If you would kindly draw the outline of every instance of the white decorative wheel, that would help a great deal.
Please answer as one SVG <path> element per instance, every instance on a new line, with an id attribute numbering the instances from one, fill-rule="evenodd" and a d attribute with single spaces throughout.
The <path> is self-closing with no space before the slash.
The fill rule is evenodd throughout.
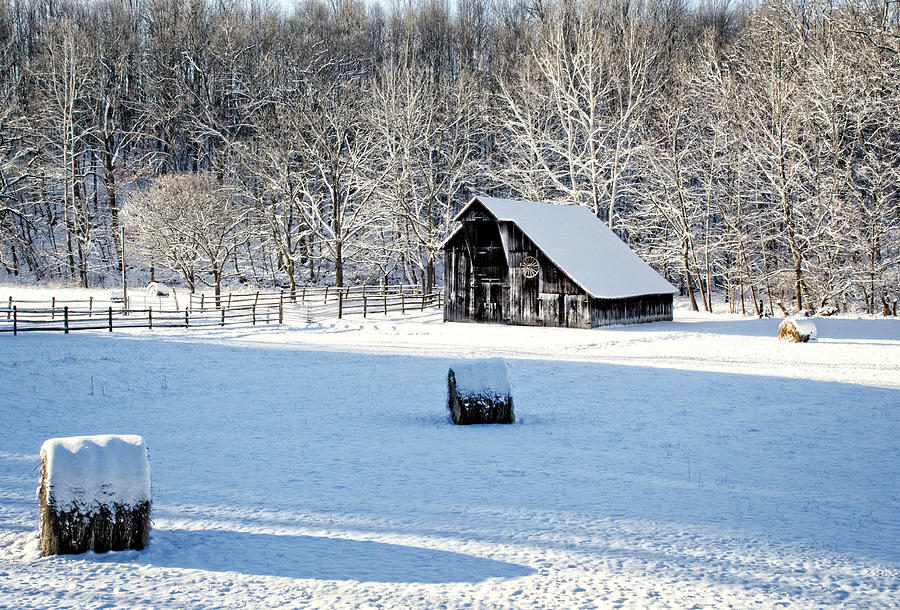
<path id="1" fill-rule="evenodd" d="M 538 260 L 532 256 L 527 256 L 521 261 L 520 268 L 524 277 L 530 279 L 536 278 L 540 271 L 540 265 Z"/>

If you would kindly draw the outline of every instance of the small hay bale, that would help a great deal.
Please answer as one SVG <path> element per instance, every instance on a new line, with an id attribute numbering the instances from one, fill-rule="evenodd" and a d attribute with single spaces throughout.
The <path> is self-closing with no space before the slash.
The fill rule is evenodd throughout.
<path id="1" fill-rule="evenodd" d="M 514 413 L 509 381 L 507 365 L 502 359 L 495 358 L 454 363 L 448 370 L 448 405 L 453 423 L 458 425 L 481 424 L 511 424 L 514 420 Z"/>
<path id="2" fill-rule="evenodd" d="M 38 491 L 40 544 L 42 555 L 73 554 L 92 550 L 99 553 L 111 550 L 142 549 L 148 542 L 150 531 L 150 472 L 147 448 L 142 437 L 135 435 L 99 435 L 49 439 L 41 446 L 41 471 Z"/>
<path id="3" fill-rule="evenodd" d="M 170 295 L 170 291 L 169 287 L 165 284 L 160 282 L 152 282 L 148 284 L 145 293 L 146 297 L 168 296 Z"/>
<path id="4" fill-rule="evenodd" d="M 817 340 L 817 329 L 812 319 L 803 317 L 790 317 L 782 321 L 778 329 L 778 337 L 780 340 L 794 342 L 808 342 Z"/>

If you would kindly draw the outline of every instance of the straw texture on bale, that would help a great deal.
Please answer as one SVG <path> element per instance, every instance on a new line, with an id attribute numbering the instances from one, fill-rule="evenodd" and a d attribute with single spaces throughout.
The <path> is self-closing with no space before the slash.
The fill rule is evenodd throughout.
<path id="1" fill-rule="evenodd" d="M 463 365 L 453 365 L 448 372 L 448 405 L 453 423 L 459 425 L 482 424 L 510 424 L 514 422 L 514 412 L 505 361 L 497 359 L 487 359 Z"/>
<path id="2" fill-rule="evenodd" d="M 815 325 L 812 321 L 806 318 L 788 318 L 781 322 L 778 329 L 778 338 L 783 341 L 795 342 L 796 343 L 802 342 L 817 341 L 817 333 Z"/>
<path id="3" fill-rule="evenodd" d="M 52 439 L 42 447 L 41 458 L 40 485 L 38 489 L 39 509 L 39 541 L 42 555 L 75 554 L 91 551 L 100 553 L 112 550 L 143 549 L 148 543 L 151 527 L 150 515 L 151 505 L 149 494 L 149 465 L 146 461 L 146 447 L 140 437 L 120 437 L 140 440 L 138 449 L 143 451 L 144 463 L 138 463 L 135 478 L 147 477 L 145 494 L 141 489 L 135 497 L 133 488 L 117 494 L 115 490 L 117 472 L 104 472 L 104 459 L 97 459 L 97 451 L 81 460 L 69 460 L 62 472 L 53 473 L 53 449 L 46 448 L 55 441 L 102 439 L 109 437 L 72 437 L 72 439 Z M 123 455 L 119 452 L 110 457 L 110 461 L 115 461 Z M 98 489 L 103 491 L 77 494 L 83 490 Z M 72 473 L 84 475 L 81 479 Z"/>

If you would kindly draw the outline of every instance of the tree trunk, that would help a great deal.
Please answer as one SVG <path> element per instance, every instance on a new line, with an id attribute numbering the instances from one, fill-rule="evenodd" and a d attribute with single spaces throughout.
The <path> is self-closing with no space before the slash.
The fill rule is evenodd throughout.
<path id="1" fill-rule="evenodd" d="M 110 213 L 110 225 L 116 252 L 117 266 L 120 273 L 124 264 L 122 256 L 122 246 L 120 237 L 119 222 L 119 211 L 117 203 L 116 191 L 116 187 L 110 140 L 112 136 L 108 136 L 105 140 L 104 169 L 104 181 L 107 192 L 108 201 L 108 205 Z"/>
<path id="2" fill-rule="evenodd" d="M 685 282 L 691 306 L 691 311 L 699 311 L 699 309 L 694 294 L 693 281 L 689 263 L 687 241 L 682 241 L 682 261 L 684 270 Z"/>
<path id="3" fill-rule="evenodd" d="M 429 252 L 427 259 L 425 285 L 425 294 L 429 294 L 432 292 L 435 282 L 435 264 L 433 255 Z"/>
<path id="4" fill-rule="evenodd" d="M 343 253 L 342 242 L 338 241 L 335 246 L 334 265 L 335 263 L 335 285 L 339 287 L 343 287 Z"/>

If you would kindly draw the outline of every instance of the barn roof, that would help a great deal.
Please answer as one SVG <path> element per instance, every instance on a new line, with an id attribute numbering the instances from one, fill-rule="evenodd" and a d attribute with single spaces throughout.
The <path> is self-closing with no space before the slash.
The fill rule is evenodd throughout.
<path id="1" fill-rule="evenodd" d="M 653 269 L 586 207 L 519 201 L 476 196 L 454 217 L 458 222 L 470 207 L 479 202 L 499 221 L 513 222 L 555 264 L 590 295 L 596 298 L 620 298 L 648 294 L 666 294 L 678 291 Z"/>

